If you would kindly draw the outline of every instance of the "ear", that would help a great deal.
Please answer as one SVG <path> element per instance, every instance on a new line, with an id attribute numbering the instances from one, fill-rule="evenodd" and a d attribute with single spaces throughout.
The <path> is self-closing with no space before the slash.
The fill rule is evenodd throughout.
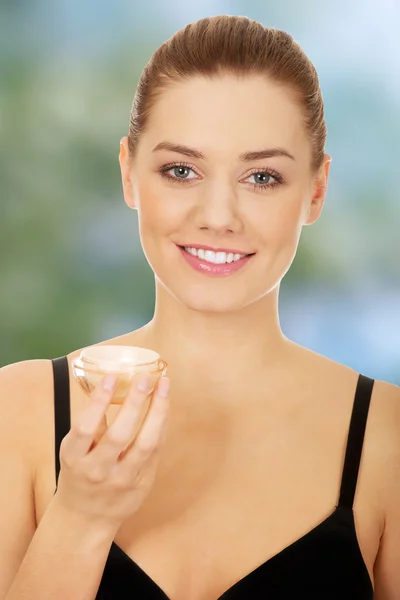
<path id="1" fill-rule="evenodd" d="M 128 142 L 128 137 L 125 136 L 121 139 L 120 144 L 119 163 L 120 163 L 122 182 L 123 192 L 125 201 L 129 208 L 136 209 L 136 206 L 134 200 L 134 196 L 131 178 L 131 172 L 132 166 L 129 155 Z"/>
<path id="2" fill-rule="evenodd" d="M 316 222 L 320 215 L 324 204 L 327 191 L 329 173 L 331 161 L 332 159 L 330 155 L 324 153 L 324 162 L 317 177 L 316 178 L 313 185 L 313 194 L 311 202 L 308 206 L 308 209 L 304 225 L 310 225 Z"/>

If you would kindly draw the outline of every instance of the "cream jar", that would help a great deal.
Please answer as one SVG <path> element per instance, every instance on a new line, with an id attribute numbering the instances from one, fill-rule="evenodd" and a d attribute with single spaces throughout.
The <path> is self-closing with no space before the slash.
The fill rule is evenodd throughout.
<path id="1" fill-rule="evenodd" d="M 82 350 L 78 358 L 72 361 L 73 374 L 86 394 L 90 395 L 93 390 L 108 373 L 115 373 L 118 377 L 118 383 L 111 404 L 122 404 L 131 385 L 133 377 L 140 372 L 148 372 L 152 377 L 152 386 L 149 392 L 150 397 L 157 382 L 161 376 L 166 374 L 167 366 L 166 362 L 161 359 L 158 353 L 150 349 L 133 346 L 107 345 L 89 346 Z"/>

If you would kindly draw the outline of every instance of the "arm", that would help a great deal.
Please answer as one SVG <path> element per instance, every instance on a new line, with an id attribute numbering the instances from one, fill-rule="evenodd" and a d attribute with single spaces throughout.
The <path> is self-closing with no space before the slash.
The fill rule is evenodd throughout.
<path id="1" fill-rule="evenodd" d="M 0 599 L 4 598 L 23 558 L 35 530 L 35 510 L 33 497 L 32 474 L 31 466 L 27 458 L 26 440 L 24 436 L 25 429 L 19 400 L 10 389 L 11 380 L 23 372 L 21 367 L 8 366 L 0 369 L 0 533 Z"/>
<path id="2" fill-rule="evenodd" d="M 380 382 L 379 400 L 381 400 L 386 432 L 384 444 L 387 449 L 385 462 L 382 467 L 382 474 L 386 480 L 383 486 L 383 497 L 385 504 L 385 525 L 374 567 L 375 591 L 374 600 L 398 600 L 400 596 L 400 388 L 387 383 Z"/>
<path id="3" fill-rule="evenodd" d="M 111 544 L 115 533 L 104 529 L 95 523 L 89 523 L 80 516 L 68 513 L 58 506 L 55 497 L 46 511 L 30 544 L 17 574 L 4 600 L 70 600 L 95 600 Z"/>
<path id="4" fill-rule="evenodd" d="M 55 495 L 36 530 L 33 478 L 34 472 L 34 441 L 30 432 L 35 431 L 35 403 L 50 374 L 48 361 L 25 361 L 0 368 L 0 589 L 0 600 L 72 600 L 93 600 L 97 592 L 108 553 L 115 531 L 105 530 L 103 524 L 87 522 L 76 515 L 68 514 L 59 507 Z"/>

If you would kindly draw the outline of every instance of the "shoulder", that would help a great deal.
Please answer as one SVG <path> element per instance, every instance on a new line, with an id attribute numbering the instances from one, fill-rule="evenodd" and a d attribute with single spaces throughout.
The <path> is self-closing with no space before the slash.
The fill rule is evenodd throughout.
<path id="1" fill-rule="evenodd" d="M 376 401 L 379 405 L 383 415 L 387 417 L 392 417 L 397 418 L 400 414 L 400 387 L 394 384 L 385 381 L 375 380 L 373 393 Z M 398 425 L 395 418 L 394 426 Z"/>
<path id="2" fill-rule="evenodd" d="M 381 501 L 385 511 L 385 522 L 393 509 L 393 502 L 399 507 L 396 509 L 398 521 L 400 526 L 400 387 L 385 381 L 375 380 L 371 400 L 371 419 L 373 427 L 371 427 L 371 443 L 375 449 L 374 453 L 378 460 L 377 465 L 378 488 L 381 494 Z"/>
<path id="3" fill-rule="evenodd" d="M 51 360 L 39 359 L 41 360 L 29 360 L 13 363 L 0 368 L 0 441 L 1 451 L 20 464 L 29 475 L 33 487 L 34 484 L 38 452 L 41 442 L 41 421 L 44 413 L 43 406 L 43 399 L 47 397 L 50 391 Z"/>
<path id="4" fill-rule="evenodd" d="M 400 387 L 396 385 L 383 381 L 376 380 L 374 386 L 374 397 L 377 428 L 379 432 L 379 441 L 385 462 L 382 466 L 386 490 L 388 494 L 388 502 L 394 500 L 398 506 L 398 516 L 400 525 Z"/>
<path id="5" fill-rule="evenodd" d="M 54 392 L 54 383 L 52 359 L 32 359 L 11 363 L 0 368 L 0 400 L 2 417 L 1 422 L 4 426 L 6 417 L 8 422 L 12 421 L 21 426 L 25 423 L 31 424 L 31 420 L 40 413 L 40 406 L 44 405 L 49 399 L 52 403 Z M 92 346 L 117 344 L 124 345 L 131 343 L 133 334 L 105 340 L 92 344 Z M 66 356 L 70 365 L 74 358 L 79 356 L 80 352 L 87 346 L 69 352 Z"/>
<path id="6" fill-rule="evenodd" d="M 385 460 L 389 461 L 386 466 L 397 461 L 400 455 L 400 387 L 394 384 L 385 381 L 375 380 L 372 395 L 371 408 L 374 412 L 374 421 L 377 435 L 379 436 L 379 444 Z"/>
<path id="7" fill-rule="evenodd" d="M 17 362 L 4 366 L 0 370 L 0 397 L 2 417 L 6 416 L 8 419 L 21 426 L 30 421 L 34 414 L 37 407 L 37 401 L 45 390 L 45 386 L 51 372 L 51 361 L 46 359 L 37 359 Z M 4 419 L 2 419 L 3 426 L 5 424 Z"/>
<path id="8" fill-rule="evenodd" d="M 367 373 L 363 373 L 374 380 L 364 441 L 365 459 L 369 470 L 372 474 L 373 487 L 379 497 L 377 504 L 383 508 L 390 505 L 394 498 L 399 507 L 399 524 L 400 522 L 400 387 L 392 383 L 374 378 Z M 347 366 L 312 352 L 307 351 L 302 353 L 311 368 L 303 368 L 303 374 L 314 373 L 314 380 L 318 390 L 329 389 L 341 415 L 348 420 L 354 398 L 354 394 L 360 373 Z"/>
<path id="9" fill-rule="evenodd" d="M 8 448 L 18 447 L 19 452 L 26 452 L 30 462 L 35 464 L 42 454 L 43 440 L 48 438 L 47 432 L 53 427 L 54 411 L 54 377 L 52 359 L 32 359 L 11 363 L 0 368 L 0 435 Z M 83 347 L 66 355 L 70 368 L 70 375 L 72 375 L 71 363 L 73 358 L 79 355 Z M 71 392 L 75 384 L 71 380 L 72 385 Z M 105 341 L 100 343 L 111 343 L 111 341 Z"/>
<path id="10" fill-rule="evenodd" d="M 14 433 L 20 431 L 24 433 L 31 430 L 32 426 L 37 423 L 37 417 L 40 413 L 40 408 L 45 398 L 52 394 L 52 367 L 51 360 L 45 359 L 35 359 L 12 363 L 0 368 L 0 403 L 2 429 L 12 427 Z M 23 438 L 29 443 L 30 435 Z"/>
<path id="11" fill-rule="evenodd" d="M 54 390 L 54 380 L 52 359 L 32 359 L 11 363 L 0 368 L 0 395 L 1 425 L 6 428 L 12 423 L 15 428 L 22 430 L 27 427 L 30 431 L 33 423 L 40 424 L 40 418 L 44 416 L 43 410 L 50 408 L 52 413 Z M 127 335 L 104 340 L 89 345 L 126 345 L 131 344 L 136 332 Z M 70 368 L 70 374 L 72 375 L 71 363 L 74 358 L 78 357 L 81 352 L 87 345 L 72 351 L 66 355 Z"/>
<path id="12" fill-rule="evenodd" d="M 375 381 L 373 394 L 375 409 L 375 415 L 376 433 L 375 440 L 379 448 L 380 466 L 378 487 L 384 512 L 384 526 L 377 557 L 374 567 L 375 583 L 375 597 L 380 600 L 394 600 L 400 597 L 400 573 L 399 569 L 400 543 L 400 387 L 383 381 Z"/>

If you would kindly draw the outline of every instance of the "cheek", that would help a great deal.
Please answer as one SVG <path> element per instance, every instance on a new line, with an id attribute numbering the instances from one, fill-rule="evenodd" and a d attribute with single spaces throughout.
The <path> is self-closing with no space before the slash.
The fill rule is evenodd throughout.
<path id="1" fill-rule="evenodd" d="M 260 218 L 260 214 L 255 221 L 257 230 L 259 231 L 262 239 L 266 245 L 278 249 L 283 246 L 291 246 L 297 243 L 301 231 L 302 219 L 302 200 L 291 197 L 284 198 L 282 195 L 277 201 L 274 207 L 270 206 Z"/>
<path id="2" fill-rule="evenodd" d="M 158 231 L 166 222 L 166 217 L 168 219 L 167 200 L 158 188 L 158 186 L 153 184 L 142 184 L 138 189 L 138 209 L 139 227 L 144 234 L 147 231 Z"/>
<path id="3" fill-rule="evenodd" d="M 268 282 L 268 289 L 272 289 L 279 281 L 281 281 L 289 269 L 295 257 L 297 251 L 302 225 L 301 214 L 301 202 L 293 202 L 292 197 L 285 202 L 281 202 L 278 207 L 268 211 L 263 217 L 259 219 L 256 226 L 261 240 L 261 244 L 264 250 L 262 255 L 263 261 L 261 268 L 264 274 L 260 279 L 261 285 L 265 282 Z"/>
<path id="4" fill-rule="evenodd" d="M 167 190 L 154 183 L 141 185 L 138 195 L 138 220 L 139 232 L 143 247 L 151 252 L 151 248 L 156 246 L 163 245 L 168 238 L 173 239 L 182 231 L 187 216 L 184 203 L 177 198 L 177 194 L 172 190 Z"/>

